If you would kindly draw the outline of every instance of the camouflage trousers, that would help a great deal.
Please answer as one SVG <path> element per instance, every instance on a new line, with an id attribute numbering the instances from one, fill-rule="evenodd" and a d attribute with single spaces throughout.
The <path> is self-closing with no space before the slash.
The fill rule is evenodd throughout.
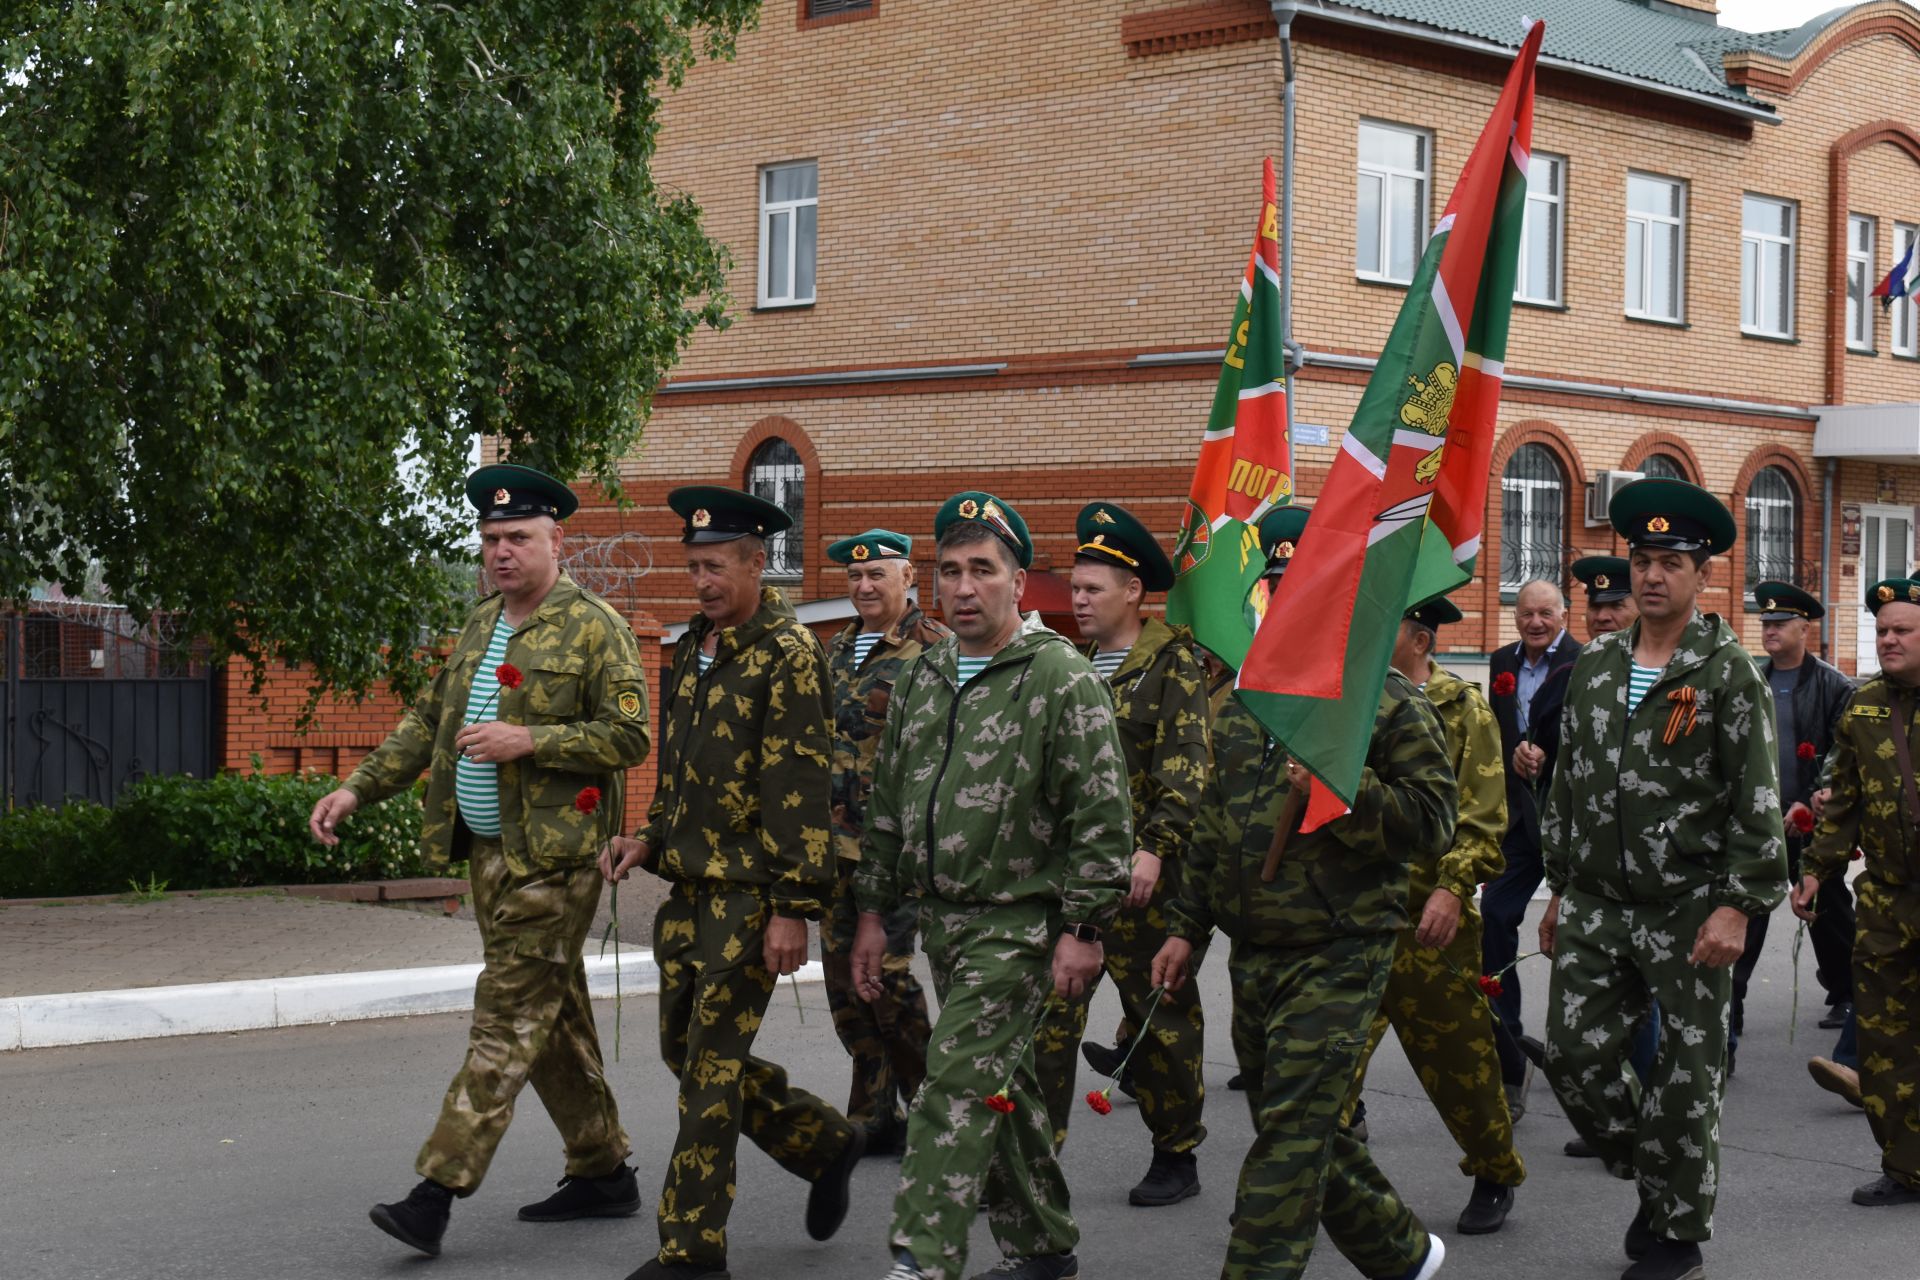
<path id="1" fill-rule="evenodd" d="M 1731 995 L 1732 969 L 1697 966 L 1688 960 L 1697 932 L 1715 907 L 1704 895 L 1631 905 L 1568 888 L 1560 901 L 1547 1019 L 1545 1071 L 1569 1119 L 1615 1177 L 1634 1180 L 1651 1229 L 1659 1236 L 1696 1243 L 1710 1238 L 1719 1177 L 1719 1129 Z M 1654 999 L 1659 1005 L 1662 1032 L 1645 1088 L 1627 1063 L 1629 1044 Z"/>
<path id="2" fill-rule="evenodd" d="M 679 1082 L 679 1128 L 658 1210 L 661 1261 L 724 1266 L 727 1246 L 726 1226 L 735 1195 L 737 1145 L 742 1132 L 787 1171 L 810 1181 L 825 1173 L 853 1138 L 853 1129 L 831 1106 L 807 1092 L 789 1085 L 784 1069 L 750 1053 L 778 978 L 764 964 L 764 940 L 770 912 L 755 893 L 676 884 L 655 917 L 654 950 L 660 973 L 660 1040 L 662 1057 Z"/>
<path id="3" fill-rule="evenodd" d="M 1863 1100 L 1874 1139 L 1881 1147 L 1883 1172 L 1909 1188 L 1920 1189 L 1920 1020 L 1920 885 L 1892 886 L 1868 873 L 1857 878 L 1857 932 L 1853 963 L 1855 1002 Z"/>
<path id="4" fill-rule="evenodd" d="M 1423 1261 L 1429 1248 L 1427 1231 L 1373 1162 L 1370 1152 L 1339 1123 L 1373 1019 L 1380 1006 L 1394 952 L 1393 934 L 1341 938 L 1315 947 L 1291 948 L 1234 943 L 1228 962 L 1233 998 L 1233 1042 L 1256 1132 L 1240 1174 L 1234 1220 L 1221 1280 L 1279 1280 L 1303 1275 L 1321 1225 L 1344 1256 L 1367 1276 L 1401 1276 Z"/>
<path id="5" fill-rule="evenodd" d="M 1494 1043 L 1494 1015 L 1477 982 L 1482 946 L 1479 914 L 1470 903 L 1464 905 L 1457 934 L 1447 947 L 1435 950 L 1418 942 L 1413 927 L 1399 932 L 1383 1003 L 1373 1022 L 1342 1122 L 1349 1122 L 1361 1094 L 1368 1064 L 1391 1025 L 1430 1100 L 1463 1154 L 1459 1169 L 1469 1176 L 1512 1187 L 1525 1180 L 1525 1166 L 1517 1151 Z"/>
<path id="6" fill-rule="evenodd" d="M 437 1124 L 416 1158 L 418 1174 L 466 1196 L 479 1186 L 511 1121 L 518 1093 L 530 1082 L 564 1138 L 568 1175 L 591 1178 L 619 1168 L 631 1152 L 605 1073 L 585 977 L 581 950 L 598 902 L 603 880 L 592 865 L 516 874 L 507 866 L 500 841 L 474 836 L 469 847 L 470 884 L 483 947 L 483 968 L 476 984 L 467 1056 L 445 1097 Z"/>
<path id="7" fill-rule="evenodd" d="M 905 1120 L 904 1103 L 910 1102 L 926 1073 L 926 1055 L 931 1029 L 927 998 L 912 970 L 916 912 L 912 904 L 902 904 L 887 919 L 887 950 L 882 963 L 882 994 L 869 1004 L 852 991 L 850 955 L 860 912 L 852 897 L 851 882 L 859 863 L 839 858 L 835 894 L 821 928 L 821 945 L 827 997 L 837 1035 L 852 1059 L 852 1079 L 846 1113 L 849 1122 L 869 1130 Z"/>
<path id="8" fill-rule="evenodd" d="M 1154 1150 L 1172 1153 L 1193 1151 L 1205 1139 L 1203 1071 L 1205 1032 L 1198 981 L 1189 981 L 1177 992 L 1166 993 L 1155 1008 L 1149 1030 L 1152 1037 L 1132 1058 L 1127 1067 L 1135 1082 L 1140 1114 L 1150 1133 Z M 1080 1044 L 1086 1032 L 1089 1009 L 1098 978 L 1080 999 L 1069 1001 L 1052 996 L 1036 1039 L 1036 1063 L 1056 1146 L 1064 1146 L 1070 1117 L 1080 1101 L 1076 1088 Z M 1151 961 L 1168 935 L 1159 901 L 1165 878 L 1146 908 L 1123 908 L 1103 936 L 1106 974 L 1114 978 L 1131 1038 L 1144 1023 L 1152 994 Z"/>
<path id="9" fill-rule="evenodd" d="M 920 904 L 920 925 L 940 1007 L 931 1042 L 926 1079 L 908 1118 L 907 1142 L 894 1209 L 891 1243 L 910 1254 L 934 1280 L 958 1280 L 965 1267 L 969 1234 L 982 1196 L 989 1202 L 989 1229 L 1004 1255 L 1022 1257 L 1070 1252 L 1079 1240 L 1035 1072 L 1031 1038 L 1050 992 L 1054 926 L 1043 903 L 978 906 L 926 899 Z M 986 1107 L 984 1100 L 1004 1087 L 1015 1108 L 1006 1115 Z"/>

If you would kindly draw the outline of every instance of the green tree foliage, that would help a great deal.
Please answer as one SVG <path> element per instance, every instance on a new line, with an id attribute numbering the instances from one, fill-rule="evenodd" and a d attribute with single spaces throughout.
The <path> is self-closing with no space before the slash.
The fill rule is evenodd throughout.
<path id="1" fill-rule="evenodd" d="M 723 323 L 725 250 L 702 233 L 695 202 L 650 177 L 660 95 L 700 56 L 728 57 L 757 0 L 11 0 L 0 29 L 0 597 L 21 597 L 36 581 L 74 581 L 93 563 L 114 597 L 137 611 L 178 610 L 221 651 L 253 661 L 301 660 L 335 688 L 363 692 L 384 678 L 404 696 L 419 687 L 421 640 L 451 623 L 458 603 L 444 564 L 465 554 L 470 512 L 421 495 L 456 495 L 475 432 L 498 436 L 512 460 L 612 485 L 616 460 L 637 445 L 651 394 L 699 325 Z"/>

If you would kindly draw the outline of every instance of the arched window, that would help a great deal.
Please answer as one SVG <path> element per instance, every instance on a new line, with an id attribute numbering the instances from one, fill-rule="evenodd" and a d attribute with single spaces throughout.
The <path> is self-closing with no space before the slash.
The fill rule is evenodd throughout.
<path id="1" fill-rule="evenodd" d="M 1662 453 L 1651 453 L 1636 467 L 1647 477 L 1652 477 L 1675 479 L 1685 481 L 1689 478 L 1682 462 L 1671 455 Z"/>
<path id="2" fill-rule="evenodd" d="M 1746 586 L 1749 592 L 1762 580 L 1797 581 L 1798 496 L 1789 475 L 1779 466 L 1768 466 L 1754 476 L 1745 500 L 1746 528 Z"/>
<path id="3" fill-rule="evenodd" d="M 746 487 L 749 492 L 782 508 L 793 520 L 792 528 L 767 539 L 767 576 L 775 578 L 799 578 L 802 573 L 803 528 L 805 469 L 800 456 L 791 443 L 779 436 L 762 443 L 753 453 L 748 465 Z"/>
<path id="4" fill-rule="evenodd" d="M 1566 494 L 1565 473 L 1552 451 L 1542 444 L 1530 443 L 1519 446 L 1508 461 L 1501 478 L 1502 514 L 1501 592 L 1509 596 L 1530 580 L 1543 579 L 1564 585 Z"/>

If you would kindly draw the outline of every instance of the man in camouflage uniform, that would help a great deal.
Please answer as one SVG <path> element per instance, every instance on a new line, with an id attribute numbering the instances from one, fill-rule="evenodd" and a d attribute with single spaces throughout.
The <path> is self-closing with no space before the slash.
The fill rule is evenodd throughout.
<path id="1" fill-rule="evenodd" d="M 726 1226 L 734 1198 L 737 1143 L 742 1131 L 786 1170 L 812 1183 L 805 1228 L 816 1241 L 831 1237 L 848 1211 L 848 1181 L 862 1151 L 863 1135 L 828 1104 L 789 1083 L 784 1069 L 751 1053 L 778 976 L 794 972 L 806 958 L 808 920 L 821 918 L 831 889 L 829 680 L 823 648 L 776 591 L 762 586 L 766 539 L 790 528 L 791 519 L 771 503 L 725 487 L 689 487 L 673 490 L 667 502 L 685 521 L 686 560 L 700 610 L 677 647 L 666 686 L 662 768 L 648 823 L 633 840 L 614 840 L 601 860 L 610 882 L 642 864 L 674 886 L 659 910 L 654 929 L 663 1058 L 679 1080 L 679 1130 L 658 1209 L 660 1250 L 628 1280 L 726 1280 Z"/>
<path id="2" fill-rule="evenodd" d="M 1088 658 L 1110 687 L 1129 778 L 1135 846 L 1129 895 L 1104 939 L 1105 971 L 1113 977 L 1131 1031 L 1146 1023 L 1150 1005 L 1152 1038 L 1128 1063 L 1128 1074 L 1154 1145 L 1151 1166 L 1128 1198 L 1136 1206 L 1168 1205 L 1199 1193 L 1195 1152 L 1202 1139 L 1204 1020 L 1196 983 L 1153 1001 L 1150 966 L 1166 935 L 1164 905 L 1171 894 L 1209 762 L 1207 688 L 1189 631 L 1140 614 L 1144 594 L 1171 586 L 1173 566 L 1145 527 L 1120 505 L 1100 501 L 1080 511 L 1071 584 L 1075 613 Z M 1037 1064 L 1057 1145 L 1064 1143 L 1075 1098 L 1076 1059 L 1097 977 L 1080 1000 L 1051 1002 L 1036 1042 Z"/>
<path id="3" fill-rule="evenodd" d="M 1853 1203 L 1870 1207 L 1920 1204 L 1920 1025 L 1914 1018 L 1920 1007 L 1920 789 L 1913 760 L 1920 750 L 1915 713 L 1920 700 L 1920 578 L 1884 579 L 1868 591 L 1867 606 L 1874 614 L 1880 674 L 1862 684 L 1842 715 L 1829 762 L 1831 788 L 1793 896 L 1793 910 L 1809 920 L 1823 881 L 1843 874 L 1856 846 L 1864 851 L 1865 865 L 1856 882 L 1856 933 L 1853 956 L 1853 988 L 1862 1102 L 1881 1154 L 1882 1176 L 1854 1190 Z"/>
<path id="4" fill-rule="evenodd" d="M 1627 1280 L 1683 1280 L 1704 1275 L 1699 1244 L 1710 1237 L 1719 1175 L 1718 1140 L 1733 963 L 1743 950 L 1748 916 L 1773 909 L 1785 892 L 1786 862 L 1769 691 L 1727 624 L 1694 610 L 1712 556 L 1733 544 L 1733 517 L 1712 495 L 1683 481 L 1650 477 L 1623 488 L 1610 504 L 1610 521 L 1628 543 L 1638 622 L 1589 645 L 1576 660 L 1562 721 L 1561 750 L 1543 823 L 1544 868 L 1553 896 L 1541 925 L 1541 948 L 1552 955 L 1545 1070 L 1572 1123 L 1615 1176 L 1636 1181 L 1639 1205 L 1626 1236 Z M 1625 1064 L 1626 1042 L 1655 998 L 1661 1010 L 1663 1036 L 1645 1089 Z"/>
<path id="5" fill-rule="evenodd" d="M 905 1110 L 925 1075 L 930 1019 L 926 997 L 913 973 L 914 911 L 907 904 L 887 919 L 888 946 L 882 973 L 883 994 L 868 1003 L 852 990 L 850 956 L 859 912 L 852 892 L 873 762 L 893 686 L 924 649 L 948 634 L 907 597 L 915 575 L 909 536 L 877 529 L 829 545 L 828 559 L 846 566 L 850 599 L 860 617 L 836 635 L 827 652 L 834 698 L 833 820 L 838 880 L 821 936 L 826 991 L 837 1034 L 854 1062 L 846 1118 L 866 1131 L 866 1154 L 898 1153 L 905 1141 Z"/>
<path id="6" fill-rule="evenodd" d="M 639 1204 L 629 1144 L 606 1080 L 581 955 L 601 888 L 592 863 L 606 829 L 618 821 L 625 770 L 644 759 L 650 742 L 644 673 L 631 628 L 608 604 L 577 587 L 560 569 L 563 521 L 578 504 L 570 489 L 536 470 L 504 464 L 480 468 L 466 482 L 467 495 L 479 513 L 484 562 L 500 591 L 474 608 L 430 690 L 340 787 L 317 802 L 309 826 L 321 844 L 337 845 L 336 826 L 358 808 L 403 791 L 428 771 L 421 844 L 429 865 L 467 860 L 483 951 L 466 1057 L 415 1164 L 422 1180 L 403 1201 L 374 1206 L 369 1216 L 385 1232 L 428 1255 L 438 1255 L 454 1198 L 477 1190 L 512 1117 L 516 1097 L 529 1080 L 566 1141 L 566 1171 L 557 1194 L 519 1210 L 523 1220 L 544 1221 L 632 1214 Z M 589 787 L 600 794 L 594 805 L 580 800 Z M 522 679 L 500 679 L 508 663 Z"/>
<path id="7" fill-rule="evenodd" d="M 956 1280 L 964 1266 L 970 1228 L 983 1195 L 1003 1260 L 990 1274 L 996 1280 L 1076 1280 L 1076 1232 L 1035 1068 L 1032 1037 L 1049 995 L 1078 1000 L 1101 973 L 1101 932 L 1127 892 L 1131 833 L 1125 767 L 1109 695 L 1091 665 L 1062 637 L 1017 611 L 1033 546 L 1018 512 L 988 493 L 968 492 L 948 500 L 935 519 L 940 596 L 953 636 L 929 648 L 896 684 L 877 758 L 855 891 L 862 912 L 852 961 L 856 989 L 869 1000 L 881 993 L 886 917 L 906 898 L 918 898 L 920 927 L 940 1003 L 925 1082 L 911 1111 L 891 1236 L 896 1260 L 887 1280 Z"/>
<path id="8" fill-rule="evenodd" d="M 1299 810 L 1285 805 L 1290 791 L 1307 789 L 1309 778 L 1237 699 L 1217 718 L 1213 730 L 1214 766 L 1202 799 L 1178 897 L 1170 909 L 1171 936 L 1154 962 L 1153 979 L 1175 988 L 1185 983 L 1193 951 L 1217 926 L 1232 939 L 1233 1043 L 1257 1131 L 1241 1172 L 1223 1280 L 1273 1280 L 1303 1275 L 1320 1226 L 1364 1276 L 1430 1280 L 1446 1254 L 1376 1167 L 1366 1146 L 1339 1122 L 1388 981 L 1398 934 L 1407 924 L 1409 860 L 1435 858 L 1453 844 L 1457 795 L 1442 727 L 1430 703 L 1399 672 L 1389 671 L 1380 697 L 1363 777 L 1350 814 L 1304 834 L 1298 830 Z M 1283 852 L 1275 836 L 1284 812 L 1291 814 Z"/>
<path id="9" fill-rule="evenodd" d="M 1474 904 L 1475 887 L 1496 877 L 1503 865 L 1500 844 L 1506 829 L 1505 777 L 1498 726 L 1481 691 L 1431 660 L 1439 626 L 1461 621 L 1459 608 L 1439 598 L 1409 611 L 1402 621 L 1391 664 L 1426 694 L 1441 722 L 1458 791 L 1456 827 L 1451 847 L 1435 856 L 1415 858 L 1410 867 L 1408 910 L 1415 923 L 1399 932 L 1385 996 L 1353 1083 L 1353 1098 L 1359 1098 L 1368 1062 L 1391 1023 L 1422 1085 L 1464 1155 L 1459 1168 L 1475 1180 L 1471 1196 L 1456 1225 L 1463 1235 L 1499 1231 L 1513 1203 L 1513 1189 L 1525 1179 L 1525 1167 L 1513 1143 L 1513 1126 L 1501 1082 L 1492 1010 L 1478 983 L 1481 952 L 1480 919 Z"/>

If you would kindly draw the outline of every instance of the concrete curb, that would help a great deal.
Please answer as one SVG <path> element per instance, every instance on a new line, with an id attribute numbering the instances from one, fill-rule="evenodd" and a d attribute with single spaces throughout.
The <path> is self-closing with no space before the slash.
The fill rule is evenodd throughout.
<path id="1" fill-rule="evenodd" d="M 172 986 L 0 998 L 0 1051 L 249 1030 L 470 1010 L 479 963 Z M 658 993 L 659 973 L 650 950 L 629 948 L 620 952 L 620 987 L 623 997 Z M 597 999 L 615 995 L 615 957 L 611 955 L 586 959 L 589 992 Z M 804 982 L 823 981 L 823 967 L 816 961 L 803 966 L 795 977 Z"/>

